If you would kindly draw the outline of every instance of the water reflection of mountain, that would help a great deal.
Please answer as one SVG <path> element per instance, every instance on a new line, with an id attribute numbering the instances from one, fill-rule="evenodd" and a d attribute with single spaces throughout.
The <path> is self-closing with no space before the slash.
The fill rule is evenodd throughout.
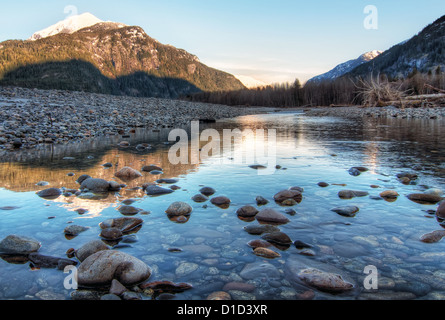
<path id="1" fill-rule="evenodd" d="M 98 143 L 99 148 L 92 147 L 98 142 L 90 142 L 87 147 L 83 144 L 79 144 L 81 150 L 77 149 L 77 145 L 54 146 L 53 152 L 39 150 L 36 160 L 32 158 L 32 152 L 27 153 L 23 158 L 31 158 L 27 161 L 18 162 L 11 160 L 0 163 L 0 187 L 19 192 L 37 191 L 47 187 L 36 186 L 37 182 L 44 181 L 49 182 L 49 187 L 78 189 L 79 185 L 75 181 L 79 175 L 87 174 L 95 178 L 100 178 L 108 181 L 113 180 L 128 185 L 122 192 L 126 192 L 147 182 L 153 182 L 160 178 L 160 175 L 153 175 L 143 171 L 143 177 L 128 183 L 121 181 L 113 175 L 126 165 L 140 171 L 143 166 L 154 164 L 163 168 L 163 178 L 169 178 L 178 177 L 198 168 L 198 165 L 179 164 L 174 166 L 169 165 L 168 150 L 167 146 L 160 146 L 154 149 L 143 151 L 137 151 L 134 144 L 127 148 L 117 148 L 115 144 L 105 146 Z M 114 166 L 110 168 L 102 167 L 106 163 L 110 163 Z M 12 157 L 23 157 L 17 153 L 13 153 Z M 69 176 L 68 173 L 74 173 L 74 176 Z M 74 158 L 64 160 L 64 157 Z"/>

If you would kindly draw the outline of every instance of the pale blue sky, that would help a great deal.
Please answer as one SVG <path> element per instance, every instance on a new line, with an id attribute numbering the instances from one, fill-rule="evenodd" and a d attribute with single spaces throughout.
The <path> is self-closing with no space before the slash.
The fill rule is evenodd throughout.
<path id="1" fill-rule="evenodd" d="M 288 0 L 186 0 L 143 0 L 109 1 L 63 0 L 37 1 L 25 0 L 7 1 L 1 0 L 0 21 L 0 41 L 11 39 L 27 39 L 36 31 L 43 29 L 65 18 L 64 8 L 69 5 L 75 5 L 79 13 L 89 12 L 103 20 L 121 22 L 130 25 L 139 25 L 152 37 L 163 43 L 184 49 L 198 56 L 204 64 L 236 74 L 251 76 L 266 82 L 277 82 L 292 81 L 297 77 L 303 81 L 312 76 L 328 71 L 338 64 L 357 57 L 363 53 L 375 49 L 384 50 L 411 37 L 445 13 L 445 4 L 443 0 L 351 0 L 343 1 L 321 0 L 308 1 Z M 366 30 L 362 24 L 367 15 L 362 11 L 368 5 L 374 5 L 378 10 L 378 30 Z"/>

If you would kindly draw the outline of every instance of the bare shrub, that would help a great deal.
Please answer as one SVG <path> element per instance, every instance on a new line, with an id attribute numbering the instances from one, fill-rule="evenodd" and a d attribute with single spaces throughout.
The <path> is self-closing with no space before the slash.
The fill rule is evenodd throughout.
<path id="1" fill-rule="evenodd" d="M 401 85 L 394 82 L 390 82 L 386 79 L 383 79 L 379 76 L 376 77 L 370 76 L 368 80 L 360 79 L 356 85 L 358 92 L 358 98 L 360 98 L 363 106 L 368 107 L 380 107 L 388 105 L 388 102 L 395 101 L 400 101 L 406 96 L 407 92 L 401 89 Z"/>

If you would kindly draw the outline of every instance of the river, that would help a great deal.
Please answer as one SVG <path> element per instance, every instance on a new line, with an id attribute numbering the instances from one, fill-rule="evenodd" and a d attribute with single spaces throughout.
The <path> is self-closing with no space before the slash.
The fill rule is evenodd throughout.
<path id="1" fill-rule="evenodd" d="M 100 223 L 107 219 L 122 216 L 118 209 L 123 201 L 131 199 L 132 205 L 143 211 L 135 216 L 144 220 L 143 226 L 132 236 L 132 243 L 119 243 L 117 249 L 138 258 L 152 269 L 151 281 L 168 281 L 189 283 L 194 287 L 181 293 L 161 296 L 169 299 L 204 300 L 214 292 L 227 291 L 233 299 L 290 300 L 307 298 L 324 299 L 443 299 L 445 290 L 445 242 L 425 244 L 419 240 L 422 235 L 442 228 L 434 214 L 438 204 L 421 204 L 408 199 L 408 195 L 434 189 L 444 190 L 445 176 L 445 120 L 310 117 L 301 112 L 280 112 L 229 119 L 201 125 L 199 130 L 216 129 L 211 132 L 220 134 L 220 151 L 195 163 L 191 160 L 194 145 L 203 151 L 207 141 L 197 141 L 189 128 L 184 128 L 189 137 L 187 163 L 171 164 L 173 141 L 168 142 L 171 129 L 149 130 L 138 129 L 128 137 L 113 136 L 80 143 L 45 146 L 34 150 L 2 152 L 0 167 L 0 239 L 15 233 L 41 241 L 40 254 L 66 258 L 67 249 L 77 249 L 90 240 L 100 239 Z M 34 268 L 27 259 L 0 258 L 0 299 L 70 299 L 73 291 L 64 286 L 65 272 L 56 269 Z M 243 228 L 259 223 L 254 219 L 241 219 L 235 211 L 246 204 L 259 209 L 273 208 L 288 218 L 289 222 L 277 227 L 294 241 L 301 241 L 311 246 L 304 251 L 294 245 L 269 247 L 281 256 L 271 259 L 255 255 L 248 242 L 262 237 L 250 234 Z M 65 196 L 50 200 L 37 197 L 36 192 L 49 187 L 78 189 L 77 178 L 84 173 L 96 178 L 119 181 L 113 173 L 126 166 L 139 170 L 149 164 L 159 165 L 164 173 L 157 176 L 143 171 L 143 177 L 126 183 L 126 187 L 119 192 L 96 198 Z M 324 291 L 301 281 L 296 274 L 303 268 L 314 268 L 340 275 L 354 286 L 353 290 L 335 294 Z M 141 189 L 142 183 L 153 182 L 161 178 L 176 178 L 174 193 L 151 198 Z M 231 201 L 229 208 L 220 208 L 208 202 L 198 204 L 190 199 L 204 186 L 215 188 L 217 196 L 227 196 Z M 273 200 L 273 196 L 280 191 L 297 186 L 304 189 L 302 202 L 284 207 Z M 194 207 L 190 217 L 180 223 L 168 217 L 164 211 L 175 201 L 183 201 Z M 226 129 L 252 130 L 254 134 L 233 142 L 231 148 L 223 148 L 222 138 Z M 378 271 L 377 289 L 368 289 L 365 284 L 369 279 L 365 270 L 370 265 Z M 73 238 L 64 236 L 63 231 L 70 223 L 90 228 Z M 341 206 L 356 206 L 360 211 L 348 218 L 330 210 Z M 339 198 L 338 193 L 345 189 L 365 191 L 367 195 L 346 200 Z M 266 168 L 250 166 L 263 163 L 251 157 L 259 148 L 267 154 Z M 404 185 L 396 175 L 403 172 L 415 172 L 419 178 Z M 394 201 L 387 201 L 378 196 L 384 190 L 395 190 L 400 196 Z M 355 176 L 348 171 L 352 167 L 363 167 L 367 170 Z M 270 202 L 259 208 L 255 200 L 260 195 Z M 135 146 L 142 143 L 150 144 L 152 148 L 138 151 Z M 274 135 L 262 140 L 261 130 Z M 117 146 L 123 140 L 129 141 L 130 147 Z M 37 186 L 40 181 L 48 182 L 48 186 Z M 112 168 L 103 167 L 103 163 L 112 163 Z M 79 214 L 77 209 L 85 209 L 87 213 Z M 142 294 L 142 299 L 152 299 Z"/>

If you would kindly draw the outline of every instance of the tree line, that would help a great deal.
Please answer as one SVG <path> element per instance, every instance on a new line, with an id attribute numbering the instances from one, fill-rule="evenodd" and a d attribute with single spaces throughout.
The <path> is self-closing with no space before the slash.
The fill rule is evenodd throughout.
<path id="1" fill-rule="evenodd" d="M 332 80 L 327 80 L 319 82 L 308 82 L 303 86 L 297 78 L 294 83 L 274 84 L 255 88 L 232 91 L 202 92 L 187 96 L 183 99 L 190 101 L 201 102 L 234 106 L 256 106 L 284 108 L 319 106 L 344 105 L 361 105 L 364 101 L 363 92 L 364 90 L 363 85 L 367 81 L 359 77 L 352 77 L 345 76 Z M 422 94 L 435 93 L 434 88 L 445 90 L 445 73 L 438 66 L 435 71 L 431 71 L 426 74 L 421 73 L 415 70 L 405 79 L 397 79 L 389 78 L 385 75 L 381 75 L 375 76 L 381 81 L 393 85 L 406 94 Z M 370 75 L 367 77 L 374 77 Z"/>

